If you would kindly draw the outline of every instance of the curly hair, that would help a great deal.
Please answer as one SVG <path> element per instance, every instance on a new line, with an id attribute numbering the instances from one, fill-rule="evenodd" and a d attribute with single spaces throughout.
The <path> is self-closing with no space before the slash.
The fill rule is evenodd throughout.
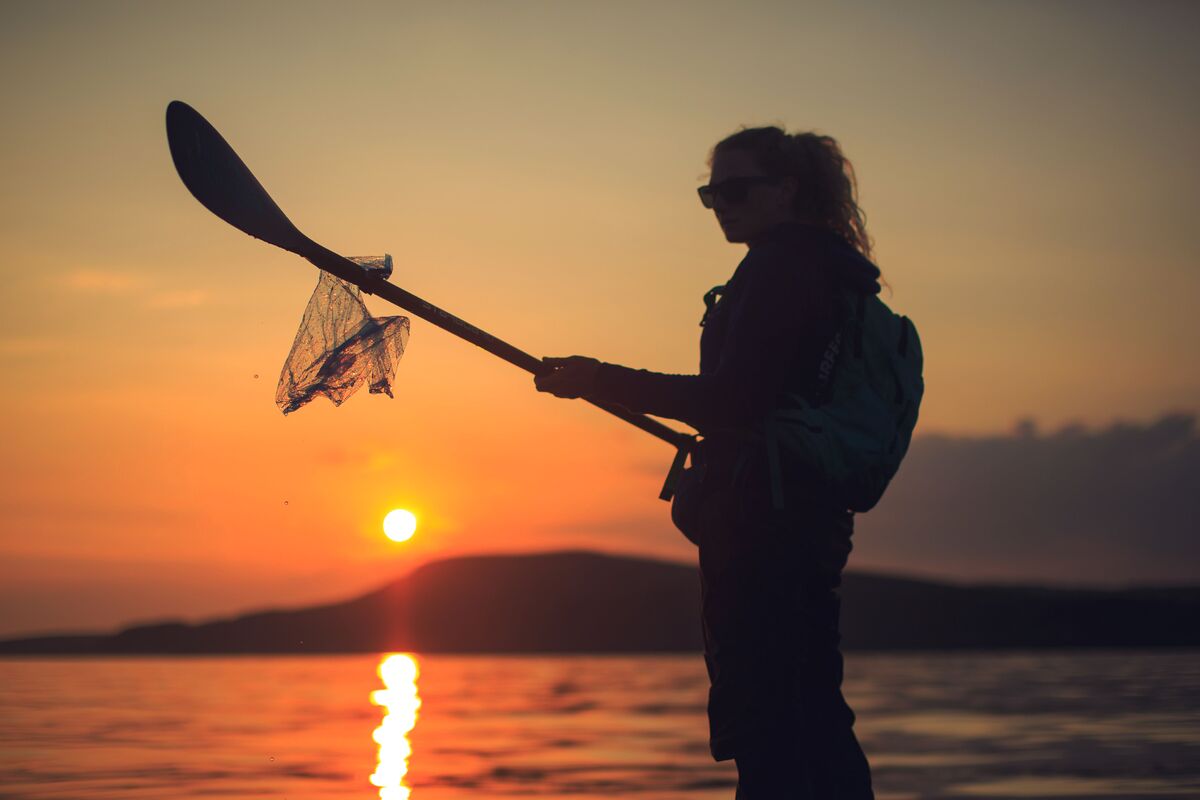
<path id="1" fill-rule="evenodd" d="M 873 243 L 866 229 L 865 214 L 858 205 L 856 180 L 853 167 L 834 138 L 813 132 L 789 133 L 776 126 L 750 128 L 744 127 L 719 142 L 713 147 L 707 162 L 710 169 L 717 154 L 732 150 L 748 152 L 767 175 L 774 177 L 796 177 L 798 181 L 795 209 L 798 218 L 831 229 L 867 258 L 871 257 Z"/>

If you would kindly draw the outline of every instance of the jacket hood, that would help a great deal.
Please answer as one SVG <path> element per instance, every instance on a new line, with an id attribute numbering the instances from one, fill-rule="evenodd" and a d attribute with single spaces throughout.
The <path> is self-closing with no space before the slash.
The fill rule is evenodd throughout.
<path id="1" fill-rule="evenodd" d="M 837 234 L 824 227 L 803 223 L 788 222 L 773 228 L 765 234 L 761 242 L 756 242 L 754 247 L 767 242 L 786 242 L 800 247 L 817 261 L 831 269 L 846 283 L 858 291 L 870 294 L 878 294 L 881 290 L 880 277 L 882 272 L 875 264 Z"/>

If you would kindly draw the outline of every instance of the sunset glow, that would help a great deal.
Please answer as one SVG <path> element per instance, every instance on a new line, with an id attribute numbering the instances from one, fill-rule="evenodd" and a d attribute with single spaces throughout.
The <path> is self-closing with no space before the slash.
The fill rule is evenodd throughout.
<path id="1" fill-rule="evenodd" d="M 791 797 L 1200 798 L 1200 566 L 1200 183 L 1200 0 L 944 0 L 616 2 L 0 0 L 0 375 L 0 769 L 0 798 L 274 797 L 295 800 L 778 800 Z"/>
<path id="2" fill-rule="evenodd" d="M 850 568 L 971 580 L 1189 583 L 1195 573 L 1193 509 L 1181 499 L 1149 503 L 1145 487 L 1191 486 L 1185 453 L 1196 432 L 1167 442 L 1159 417 L 1198 410 L 1200 244 L 1189 232 L 1200 180 L 1195 4 L 1073 3 L 809 4 L 558 4 L 447 3 L 288 4 L 286 33 L 263 35 L 271 14 L 258 4 L 112 3 L 9 3 L 0 29 L 3 109 L 0 203 L 0 364 L 9 380 L 0 400 L 0 628 L 6 636 L 115 628 L 144 618 L 199 618 L 356 597 L 438 559 L 494 551 L 602 550 L 693 564 L 697 549 L 676 531 L 659 496 L 674 449 L 589 404 L 537 394 L 529 374 L 374 294 L 364 298 L 372 315 L 410 315 L 412 334 L 389 396 L 364 389 L 337 408 L 323 398 L 284 418 L 275 402 L 276 384 L 319 276 L 316 266 L 218 220 L 182 185 L 167 147 L 164 110 L 174 98 L 190 103 L 218 129 L 297 227 L 342 255 L 393 254 L 395 285 L 535 357 L 578 354 L 661 373 L 695 374 L 704 292 L 728 281 L 747 249 L 729 243 L 696 194 L 711 146 L 743 125 L 777 124 L 836 136 L 852 163 L 889 306 L 918 324 L 928 383 L 912 454 L 879 509 L 857 519 Z M 416 511 L 423 536 L 397 537 L 381 527 L 387 512 Z M 1064 497 L 1058 475 L 1026 464 L 1080 464 Z M 1028 514 L 1024 497 L 1046 499 Z"/>

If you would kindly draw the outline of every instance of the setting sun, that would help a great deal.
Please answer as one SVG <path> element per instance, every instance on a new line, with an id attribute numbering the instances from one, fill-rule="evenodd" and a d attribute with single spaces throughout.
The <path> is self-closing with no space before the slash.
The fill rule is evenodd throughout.
<path id="1" fill-rule="evenodd" d="M 412 512 L 401 509 L 397 509 L 388 513 L 385 517 L 383 524 L 385 535 L 390 539 L 398 542 L 407 541 L 414 535 L 417 524 L 416 516 Z"/>

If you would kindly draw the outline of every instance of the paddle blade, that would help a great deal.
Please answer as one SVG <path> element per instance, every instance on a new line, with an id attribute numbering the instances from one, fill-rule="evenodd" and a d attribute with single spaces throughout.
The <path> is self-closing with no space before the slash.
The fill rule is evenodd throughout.
<path id="1" fill-rule="evenodd" d="M 166 119 L 168 143 L 175 167 L 184 184 L 198 201 L 217 216 L 247 234 L 304 256 L 313 243 L 293 225 L 232 148 L 212 125 L 192 107 L 181 101 L 173 101 L 167 106 Z"/>

